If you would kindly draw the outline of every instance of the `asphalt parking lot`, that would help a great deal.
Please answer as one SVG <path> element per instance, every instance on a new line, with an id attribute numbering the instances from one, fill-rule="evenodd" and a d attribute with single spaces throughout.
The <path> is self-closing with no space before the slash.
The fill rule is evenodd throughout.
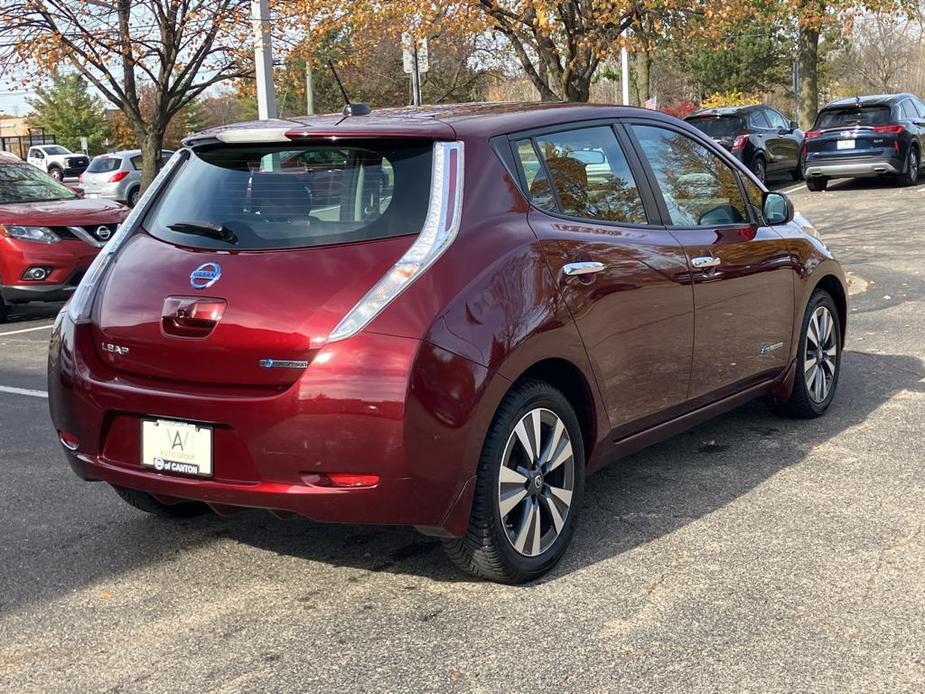
<path id="1" fill-rule="evenodd" d="M 760 401 L 613 465 L 590 479 L 579 529 L 567 557 L 547 578 L 523 588 L 472 582 L 449 566 L 436 542 L 405 529 L 314 525 L 251 511 L 231 519 L 159 520 L 134 511 L 105 486 L 82 483 L 66 467 L 48 420 L 44 378 L 46 342 L 56 306 L 29 307 L 0 329 L 0 691 L 50 691 L 679 691 L 922 691 L 925 686 L 925 235 L 925 186 L 902 190 L 884 182 L 842 182 L 822 194 L 783 184 L 855 278 L 839 393 L 827 417 L 809 422 L 776 419 Z"/>

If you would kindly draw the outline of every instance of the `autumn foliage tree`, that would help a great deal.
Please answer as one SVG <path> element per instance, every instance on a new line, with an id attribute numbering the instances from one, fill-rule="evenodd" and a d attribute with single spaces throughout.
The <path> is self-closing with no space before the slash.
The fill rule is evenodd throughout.
<path id="1" fill-rule="evenodd" d="M 0 45 L 0 74 L 40 77 L 66 65 L 73 67 L 123 113 L 143 153 L 142 186 L 150 183 L 157 171 L 165 134 L 172 119 L 212 85 L 241 76 L 248 69 L 241 56 L 249 48 L 250 24 L 250 0 L 0 0 L 0 25 L 3 29 Z M 144 84 L 152 85 L 151 108 L 145 108 Z"/>

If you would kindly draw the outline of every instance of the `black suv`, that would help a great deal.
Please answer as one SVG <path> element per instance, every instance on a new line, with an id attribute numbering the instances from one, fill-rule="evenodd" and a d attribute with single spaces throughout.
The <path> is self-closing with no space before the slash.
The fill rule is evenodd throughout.
<path id="1" fill-rule="evenodd" d="M 916 95 L 904 94 L 863 96 L 837 100 L 829 103 L 817 115 L 813 129 L 805 133 L 804 160 L 804 172 L 808 190 L 819 191 L 826 189 L 829 178 L 868 177 L 886 175 L 895 176 L 901 185 L 914 185 L 918 182 L 922 157 L 922 146 L 925 139 L 925 105 Z"/>
<path id="2" fill-rule="evenodd" d="M 780 112 L 766 105 L 761 104 L 739 107 L 728 107 L 700 110 L 689 115 L 685 120 L 721 144 L 750 168 L 762 182 L 772 174 L 784 174 L 792 176 L 794 180 L 799 180 L 801 173 L 800 157 L 803 135 L 795 122 L 787 120 Z"/>

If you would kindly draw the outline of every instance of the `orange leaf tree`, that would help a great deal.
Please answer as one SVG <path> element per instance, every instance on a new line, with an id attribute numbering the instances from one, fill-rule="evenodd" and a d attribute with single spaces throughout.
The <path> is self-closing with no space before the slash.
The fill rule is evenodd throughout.
<path id="1" fill-rule="evenodd" d="M 142 186 L 148 185 L 157 172 L 164 136 L 172 119 L 212 85 L 241 76 L 249 69 L 241 53 L 249 48 L 250 0 L 0 0 L 0 25 L 3 29 L 0 45 L 0 73 L 22 75 L 26 79 L 42 76 L 65 65 L 77 70 L 123 113 L 143 153 Z"/>
<path id="2" fill-rule="evenodd" d="M 286 0 L 286 6 L 302 17 L 303 23 L 314 31 L 324 32 L 334 30 L 347 32 L 356 48 L 364 41 L 393 41 L 397 47 L 397 36 L 404 31 L 419 37 L 434 37 L 446 32 L 478 34 L 490 33 L 502 38 L 502 46 L 510 51 L 543 100 L 588 101 L 592 80 L 601 62 L 616 53 L 623 44 L 647 46 L 654 35 L 671 31 L 680 35 L 688 27 L 699 32 L 714 31 L 723 23 L 748 13 L 747 4 L 734 0 L 449 0 L 429 2 L 411 0 Z"/>

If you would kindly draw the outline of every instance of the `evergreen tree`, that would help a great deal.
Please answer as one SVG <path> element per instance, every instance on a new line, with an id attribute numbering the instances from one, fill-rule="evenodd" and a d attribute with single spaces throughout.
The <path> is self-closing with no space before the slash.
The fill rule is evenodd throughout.
<path id="1" fill-rule="evenodd" d="M 103 150 L 102 143 L 106 139 L 108 129 L 102 100 L 89 92 L 86 80 L 77 73 L 62 74 L 54 73 L 49 84 L 36 89 L 36 97 L 27 100 L 33 111 L 27 119 L 30 127 L 44 129 L 46 133 L 55 135 L 58 143 L 74 151 L 80 151 L 80 136 L 87 137 L 90 154 L 98 153 Z"/>
<path id="2" fill-rule="evenodd" d="M 789 47 L 781 32 L 772 27 L 755 26 L 734 33 L 719 45 L 700 42 L 687 57 L 686 63 L 701 98 L 714 93 L 731 93 L 754 94 L 767 91 L 776 86 L 788 84 L 790 79 Z"/>

